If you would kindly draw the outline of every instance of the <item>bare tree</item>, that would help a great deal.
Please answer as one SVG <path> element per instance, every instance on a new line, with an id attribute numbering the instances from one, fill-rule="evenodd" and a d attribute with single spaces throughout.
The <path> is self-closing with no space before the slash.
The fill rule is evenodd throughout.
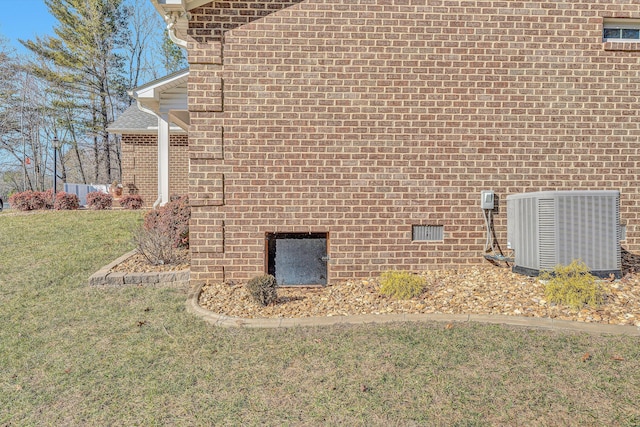
<path id="1" fill-rule="evenodd" d="M 27 72 L 16 55 L 5 49 L 0 51 L 0 158 L 4 164 L 15 165 L 2 168 L 11 171 L 22 171 L 22 185 L 11 190 L 43 190 L 46 184 L 48 150 L 43 145 L 43 132 L 45 128 L 43 120 L 45 116 L 44 109 L 45 102 L 42 96 L 43 89 L 39 81 Z"/>
<path id="2" fill-rule="evenodd" d="M 111 180 L 114 169 L 119 167 L 112 162 L 112 148 L 115 138 L 109 134 L 108 127 L 116 113 L 118 93 L 124 93 L 122 77 L 123 60 L 118 51 L 123 45 L 123 29 L 127 25 L 121 0 L 44 0 L 50 12 L 58 21 L 54 36 L 37 37 L 35 41 L 23 41 L 24 45 L 37 56 L 40 62 L 31 62 L 30 69 L 35 75 L 46 80 L 55 88 L 74 95 L 78 106 L 82 105 L 85 113 L 79 120 L 84 120 L 83 125 L 93 134 L 95 163 L 94 180 L 99 183 L 101 179 Z"/>
<path id="3" fill-rule="evenodd" d="M 162 71 L 159 67 L 160 62 L 154 53 L 162 34 L 162 23 L 160 17 L 150 5 L 149 0 L 129 0 L 125 9 L 128 19 L 128 25 L 125 35 L 124 49 L 126 53 L 127 63 L 126 88 L 130 89 L 138 86 L 143 82 L 157 78 Z M 129 98 L 128 106 L 133 101 Z"/>
<path id="4" fill-rule="evenodd" d="M 110 182 L 121 177 L 121 150 L 119 138 L 108 131 L 109 124 L 133 102 L 125 91 L 186 66 L 183 51 L 167 39 L 162 21 L 148 0 L 44 0 L 50 12 L 59 21 L 52 34 L 21 42 L 30 51 L 30 55 L 18 55 L 0 38 L 0 194 L 27 189 L 44 189 L 51 184 L 52 168 L 52 138 L 56 136 L 63 145 L 57 152 L 59 177 L 65 182 L 69 179 L 84 183 Z"/>

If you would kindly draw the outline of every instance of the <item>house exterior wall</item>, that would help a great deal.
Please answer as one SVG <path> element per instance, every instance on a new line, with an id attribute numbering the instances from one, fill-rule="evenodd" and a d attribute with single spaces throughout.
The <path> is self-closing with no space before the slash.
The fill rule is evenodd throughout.
<path id="1" fill-rule="evenodd" d="M 145 207 L 151 207 L 158 198 L 158 156 L 157 133 L 152 134 L 123 134 L 121 139 L 122 143 L 122 181 L 124 189 L 123 194 L 138 194 L 142 197 Z M 170 135 L 170 161 L 169 182 L 171 195 L 188 194 L 188 168 L 189 164 L 188 147 L 188 136 L 184 135 Z"/>
<path id="2" fill-rule="evenodd" d="M 479 192 L 494 189 L 500 204 L 494 216 L 498 242 L 506 248 L 506 195 L 543 190 L 614 189 L 621 191 L 621 222 L 627 226 L 626 250 L 640 251 L 638 169 L 640 165 L 640 43 L 602 43 L 603 18 L 640 18 L 640 5 L 602 0 L 530 1 L 400 1 L 342 2 L 331 0 L 308 0 L 232 26 L 226 16 L 251 16 L 261 2 L 212 3 L 191 11 L 189 50 L 190 154 L 192 281 L 216 280 L 241 281 L 265 272 L 265 233 L 294 232 L 327 232 L 329 237 L 329 281 L 374 275 L 388 269 L 419 270 L 484 262 L 485 227 Z M 412 225 L 443 225 L 444 240 L 429 242 L 412 242 Z"/>

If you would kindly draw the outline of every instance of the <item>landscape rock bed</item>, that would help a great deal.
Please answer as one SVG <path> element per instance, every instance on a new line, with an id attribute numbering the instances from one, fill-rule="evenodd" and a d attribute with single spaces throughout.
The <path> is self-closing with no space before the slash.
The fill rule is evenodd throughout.
<path id="1" fill-rule="evenodd" d="M 640 326 L 640 274 L 628 274 L 618 281 L 602 281 L 606 292 L 605 303 L 599 307 L 576 310 L 548 303 L 544 296 L 544 286 L 538 279 L 513 273 L 509 269 L 488 265 L 452 270 L 435 270 L 422 273 L 427 279 L 427 289 L 420 297 L 409 300 L 397 300 L 379 294 L 379 284 L 376 279 L 346 281 L 324 287 L 312 288 L 283 287 L 278 289 L 278 303 L 263 308 L 252 301 L 243 286 L 214 283 L 203 286 L 199 299 L 199 306 L 215 313 L 240 318 L 283 318 L 341 316 L 371 314 L 413 314 L 424 313 L 504 315 L 547 318 L 594 323 Z"/>
<path id="2" fill-rule="evenodd" d="M 111 263 L 103 267 L 91 276 L 88 281 L 90 285 L 97 286 L 114 286 L 137 285 L 151 286 L 162 285 L 185 285 L 189 284 L 190 269 L 188 250 L 180 250 L 180 262 L 169 265 L 153 265 L 149 264 L 145 257 L 134 250 L 120 257 Z"/>
<path id="3" fill-rule="evenodd" d="M 175 249 L 179 261 L 173 264 L 167 265 L 151 265 L 144 256 L 136 251 L 134 251 L 128 254 L 121 260 L 113 265 L 110 269 L 111 272 L 136 273 L 162 272 L 188 270 L 190 267 L 189 252 L 185 249 Z"/>

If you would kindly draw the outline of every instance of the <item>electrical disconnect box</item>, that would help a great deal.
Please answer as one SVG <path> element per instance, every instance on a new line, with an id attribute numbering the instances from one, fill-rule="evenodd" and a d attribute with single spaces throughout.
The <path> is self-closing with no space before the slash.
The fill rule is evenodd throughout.
<path id="1" fill-rule="evenodd" d="M 492 190 L 484 190 L 482 191 L 481 192 L 481 208 L 484 209 L 493 210 L 495 206 L 494 199 L 494 191 Z"/>

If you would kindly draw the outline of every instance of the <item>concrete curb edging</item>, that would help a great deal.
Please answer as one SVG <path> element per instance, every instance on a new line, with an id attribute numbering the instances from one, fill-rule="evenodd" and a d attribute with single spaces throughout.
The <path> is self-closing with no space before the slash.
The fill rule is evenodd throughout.
<path id="1" fill-rule="evenodd" d="M 151 286 L 162 285 L 186 285 L 189 281 L 190 270 L 186 270 L 163 272 L 133 273 L 109 272 L 112 268 L 128 259 L 136 253 L 135 249 L 123 255 L 100 269 L 89 278 L 88 283 L 92 286 L 104 286 L 147 285 Z"/>
<path id="2" fill-rule="evenodd" d="M 204 285 L 200 285 L 196 288 L 192 289 L 186 302 L 187 311 L 201 318 L 214 326 L 223 327 L 268 328 L 308 326 L 326 326 L 340 324 L 358 324 L 404 322 L 471 322 L 508 325 L 528 328 L 549 330 L 582 332 L 597 335 L 617 335 L 640 336 L 640 328 L 635 326 L 577 322 L 547 318 L 525 317 L 499 315 L 453 314 L 403 314 L 338 316 L 297 318 L 271 318 L 249 319 L 228 316 L 215 313 L 201 307 L 198 301 Z"/>

